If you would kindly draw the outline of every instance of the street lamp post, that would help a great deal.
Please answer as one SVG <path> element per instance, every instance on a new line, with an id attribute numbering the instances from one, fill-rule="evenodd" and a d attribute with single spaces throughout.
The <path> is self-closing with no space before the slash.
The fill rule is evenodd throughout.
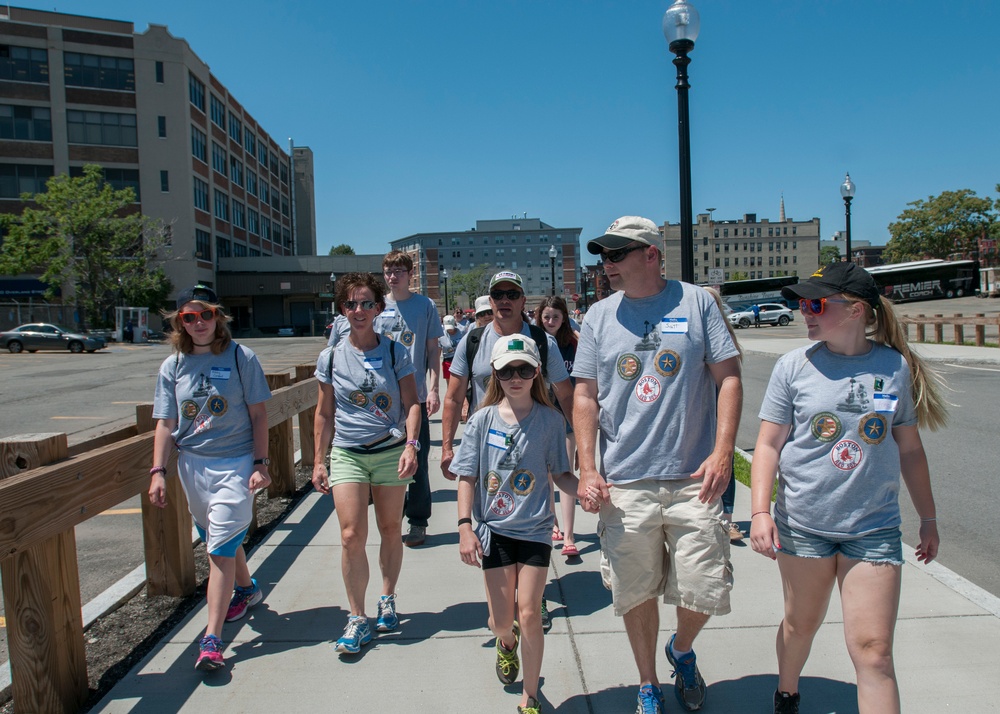
<path id="1" fill-rule="evenodd" d="M 845 252 L 848 263 L 853 260 L 851 249 L 851 203 L 856 191 L 856 187 L 851 180 L 848 172 L 844 182 L 840 188 L 841 194 L 845 203 L 846 227 L 846 237 Z"/>
<path id="2" fill-rule="evenodd" d="M 584 312 L 588 309 L 587 282 L 586 266 L 581 265 L 580 270 L 580 276 L 582 300 Z"/>
<path id="3" fill-rule="evenodd" d="M 681 279 L 686 282 L 694 283 L 694 274 L 690 140 L 688 97 L 688 84 L 687 66 L 690 62 L 688 54 L 694 47 L 701 26 L 698 11 L 687 0 L 676 0 L 663 16 L 663 30 L 670 51 L 676 55 L 673 63 L 677 69 L 678 125 L 679 155 L 681 261 Z"/>
<path id="4" fill-rule="evenodd" d="M 446 315 L 449 314 L 448 285 L 448 281 L 449 275 L 447 269 L 443 268 L 441 272 L 440 276 L 442 280 L 444 288 L 444 312 Z"/>
<path id="5" fill-rule="evenodd" d="M 330 274 L 331 293 L 333 297 L 331 301 L 331 322 L 336 316 L 336 287 L 335 289 L 336 274 L 332 272 Z"/>
<path id="6" fill-rule="evenodd" d="M 555 271 L 555 261 L 557 254 L 557 250 L 555 246 L 551 244 L 549 252 L 551 271 L 551 295 L 556 296 Z"/>

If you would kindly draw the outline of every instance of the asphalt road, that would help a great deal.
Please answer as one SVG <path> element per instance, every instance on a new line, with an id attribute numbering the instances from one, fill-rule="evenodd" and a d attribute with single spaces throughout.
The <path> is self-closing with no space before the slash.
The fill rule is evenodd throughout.
<path id="1" fill-rule="evenodd" d="M 65 432 L 71 445 L 103 433 L 135 422 L 135 405 L 152 401 L 158 367 L 171 352 L 166 344 L 120 345 L 112 343 L 111 348 L 92 354 L 78 354 L 47 352 L 12 354 L 0 351 L 0 438 L 22 434 Z M 140 496 L 136 496 L 78 525 L 76 533 L 82 602 L 86 603 L 143 562 Z M 313 363 L 326 342 L 321 337 L 253 339 L 239 341 L 256 352 L 266 373 L 294 370 L 295 365 Z M 5 610 L 0 601 L 0 662 L 7 660 Z"/>

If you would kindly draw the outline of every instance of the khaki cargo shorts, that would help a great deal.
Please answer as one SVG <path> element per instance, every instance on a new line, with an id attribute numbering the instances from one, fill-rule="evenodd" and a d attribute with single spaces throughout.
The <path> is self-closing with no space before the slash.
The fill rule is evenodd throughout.
<path id="1" fill-rule="evenodd" d="M 702 480 L 684 479 L 669 481 L 644 480 L 610 487 L 611 501 L 602 506 L 598 531 L 601 543 L 602 560 L 606 561 L 615 614 L 620 616 L 644 602 L 662 595 L 663 602 L 708 615 L 724 615 L 730 612 L 730 593 L 733 583 L 728 527 L 721 519 L 721 500 L 705 504 L 697 500 Z"/>

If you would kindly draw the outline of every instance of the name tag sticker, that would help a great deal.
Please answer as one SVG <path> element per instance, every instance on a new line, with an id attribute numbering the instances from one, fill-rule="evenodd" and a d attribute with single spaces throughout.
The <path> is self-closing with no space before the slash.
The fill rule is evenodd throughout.
<path id="1" fill-rule="evenodd" d="M 669 318 L 665 317 L 661 319 L 660 330 L 661 334 L 686 334 L 688 331 L 688 322 L 687 318 Z"/>
<path id="2" fill-rule="evenodd" d="M 381 369 L 383 365 L 383 358 L 379 357 L 364 357 L 364 365 L 366 369 L 377 370 Z"/>
<path id="3" fill-rule="evenodd" d="M 894 395 L 881 393 L 875 393 L 873 396 L 874 408 L 876 412 L 893 413 L 897 410 L 898 404 L 898 397 Z"/>
<path id="4" fill-rule="evenodd" d="M 508 449 L 510 437 L 505 433 L 495 429 L 490 429 L 488 432 L 488 446 L 504 450 Z"/>
<path id="5" fill-rule="evenodd" d="M 384 318 L 394 318 L 396 315 L 396 308 L 387 306 L 383 311 L 380 316 Z"/>
<path id="6" fill-rule="evenodd" d="M 210 371 L 210 379 L 226 380 L 230 379 L 231 372 L 231 368 L 216 367 L 212 367 Z"/>

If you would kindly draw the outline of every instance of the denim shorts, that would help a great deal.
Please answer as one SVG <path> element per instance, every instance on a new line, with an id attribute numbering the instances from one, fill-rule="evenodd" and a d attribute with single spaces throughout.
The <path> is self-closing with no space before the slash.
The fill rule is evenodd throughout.
<path id="1" fill-rule="evenodd" d="M 809 558 L 829 558 L 839 553 L 849 559 L 882 564 L 903 565 L 900 527 L 895 527 L 878 530 L 858 537 L 830 537 L 813 534 L 792 528 L 785 521 L 776 521 L 781 546 L 777 551 L 788 555 Z"/>

